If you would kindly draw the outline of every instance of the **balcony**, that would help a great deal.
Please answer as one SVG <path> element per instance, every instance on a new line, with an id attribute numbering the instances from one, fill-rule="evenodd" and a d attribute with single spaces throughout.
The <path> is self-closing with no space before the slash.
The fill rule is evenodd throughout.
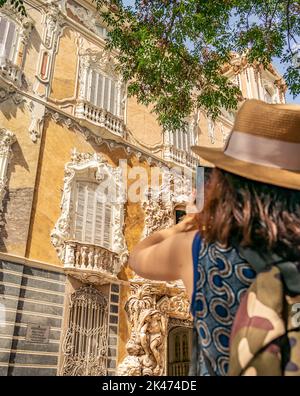
<path id="1" fill-rule="evenodd" d="M 165 160 L 173 163 L 176 165 L 183 165 L 188 167 L 195 168 L 199 163 L 199 161 L 197 157 L 194 153 L 179 149 L 173 146 L 169 145 L 170 146 L 165 146 L 163 155 Z"/>
<path id="2" fill-rule="evenodd" d="M 11 82 L 19 87 L 21 87 L 23 83 L 24 79 L 24 74 L 20 68 L 16 65 L 14 65 L 11 61 L 6 58 L 0 57 L 0 73 L 2 77 Z"/>
<path id="3" fill-rule="evenodd" d="M 85 283 L 99 284 L 103 284 L 117 279 L 117 275 L 124 258 L 124 253 L 119 254 L 102 247 L 76 241 L 65 241 L 65 252 L 64 269 L 67 274 L 71 275 Z"/>
<path id="4" fill-rule="evenodd" d="M 82 124 L 88 123 L 86 126 L 96 132 L 99 127 L 103 129 L 102 131 L 104 135 L 104 137 L 111 138 L 112 136 L 108 134 L 105 136 L 105 132 L 108 131 L 115 136 L 124 137 L 125 135 L 125 125 L 124 120 L 112 114 L 104 109 L 99 108 L 88 102 L 84 100 L 80 100 L 77 104 L 75 110 L 75 116 L 81 120 L 83 120 Z"/>

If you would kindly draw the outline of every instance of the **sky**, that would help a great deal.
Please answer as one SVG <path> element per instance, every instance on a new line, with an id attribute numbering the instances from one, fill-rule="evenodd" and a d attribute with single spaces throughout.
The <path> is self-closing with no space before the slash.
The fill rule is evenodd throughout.
<path id="1" fill-rule="evenodd" d="M 300 95 L 296 95 L 298 96 L 294 98 L 293 97 L 287 90 L 286 95 L 286 102 L 289 103 L 293 103 L 300 104 Z M 285 68 L 283 64 L 281 64 L 279 59 L 274 59 L 273 64 L 279 73 L 283 75 L 285 71 Z M 134 6 L 135 0 L 123 0 L 123 4 L 127 6 Z"/>

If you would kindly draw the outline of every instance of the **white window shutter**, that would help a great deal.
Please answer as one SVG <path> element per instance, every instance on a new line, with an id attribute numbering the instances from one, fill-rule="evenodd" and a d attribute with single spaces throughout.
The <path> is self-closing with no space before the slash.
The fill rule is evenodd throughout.
<path id="1" fill-rule="evenodd" d="M 110 105 L 109 110 L 112 114 L 116 115 L 115 105 L 116 93 L 116 85 L 115 81 L 111 80 L 111 88 L 110 101 Z"/>
<path id="2" fill-rule="evenodd" d="M 111 205 L 110 203 L 106 203 L 105 208 L 104 230 L 103 239 L 103 246 L 107 247 L 105 248 L 110 248 L 111 246 L 111 231 L 112 227 L 111 220 Z"/>
<path id="3" fill-rule="evenodd" d="M 95 244 L 98 245 L 102 245 L 103 241 L 104 226 L 103 209 L 103 208 L 105 204 L 99 197 L 97 200 L 96 208 L 95 221 Z"/>
<path id="4" fill-rule="evenodd" d="M 96 84 L 97 76 L 95 71 L 93 70 L 91 70 L 90 94 L 90 102 L 95 105 L 96 103 L 95 98 L 96 100 Z"/>
<path id="5" fill-rule="evenodd" d="M 109 80 L 106 76 L 105 78 L 104 94 L 103 101 L 103 107 L 106 111 L 108 109 L 108 105 L 109 101 L 108 103 L 109 91 Z"/>
<path id="6" fill-rule="evenodd" d="M 1 55 L 4 56 L 12 61 L 14 61 L 15 48 L 16 28 L 14 22 L 7 19 L 3 17 L 1 17 L 0 28 L 0 37 L 1 51 Z"/>
<path id="7" fill-rule="evenodd" d="M 98 195 L 97 189 L 98 185 L 97 183 L 89 182 L 78 182 L 77 186 L 75 219 L 74 236 L 76 240 L 101 246 L 111 249 L 112 207 L 110 203 L 102 199 L 101 195 Z"/>
<path id="8" fill-rule="evenodd" d="M 7 20 L 5 18 L 1 17 L 0 18 L 0 44 L 4 44 L 4 37 L 6 29 Z"/>
<path id="9" fill-rule="evenodd" d="M 83 228 L 84 217 L 85 199 L 85 187 L 81 183 L 77 183 L 76 205 L 75 214 L 75 225 L 74 229 L 75 229 L 74 235 L 76 240 L 82 241 L 83 239 L 83 234 L 82 236 Z"/>
<path id="10" fill-rule="evenodd" d="M 96 103 L 98 107 L 101 107 L 102 96 L 103 82 L 103 78 L 102 74 L 98 73 L 98 77 L 97 92 L 97 103 Z"/>
<path id="11" fill-rule="evenodd" d="M 13 49 L 15 33 L 15 26 L 13 22 L 9 21 L 7 35 L 5 44 L 5 48 L 7 56 L 12 62 L 14 53 Z"/>

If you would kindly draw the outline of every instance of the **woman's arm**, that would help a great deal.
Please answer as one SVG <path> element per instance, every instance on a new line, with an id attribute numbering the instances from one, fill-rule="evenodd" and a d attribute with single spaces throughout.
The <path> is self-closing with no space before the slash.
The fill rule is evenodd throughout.
<path id="1" fill-rule="evenodd" d="M 129 259 L 129 266 L 139 275 L 145 278 L 156 280 L 174 280 L 181 279 L 183 270 L 187 263 L 192 260 L 191 243 L 197 229 L 197 224 L 193 215 L 187 215 L 184 220 L 169 229 L 158 231 L 137 244 L 131 253 Z"/>

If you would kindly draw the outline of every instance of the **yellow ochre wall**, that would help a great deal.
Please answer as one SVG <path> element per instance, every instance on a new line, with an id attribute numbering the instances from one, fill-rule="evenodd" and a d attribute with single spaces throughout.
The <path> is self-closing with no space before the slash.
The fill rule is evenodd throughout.
<path id="1" fill-rule="evenodd" d="M 53 79 L 52 81 L 50 98 L 60 99 L 73 98 L 75 94 L 75 83 L 77 71 L 77 48 L 75 42 L 75 33 L 69 28 L 65 28 L 62 36 L 59 43 L 59 50 L 55 58 Z"/>
<path id="2" fill-rule="evenodd" d="M 3 203 L 4 211 L 4 225 L 1 234 L 1 251 L 19 256 L 25 256 L 28 227 L 30 218 L 31 206 L 36 174 L 36 169 L 39 152 L 39 142 L 33 144 L 29 132 L 29 127 L 31 120 L 30 112 L 23 102 L 19 105 L 15 105 L 10 99 L 0 104 L 0 122 L 1 128 L 6 128 L 15 134 L 16 138 L 16 142 L 11 146 L 12 154 L 7 171 L 7 191 L 4 197 Z"/>

